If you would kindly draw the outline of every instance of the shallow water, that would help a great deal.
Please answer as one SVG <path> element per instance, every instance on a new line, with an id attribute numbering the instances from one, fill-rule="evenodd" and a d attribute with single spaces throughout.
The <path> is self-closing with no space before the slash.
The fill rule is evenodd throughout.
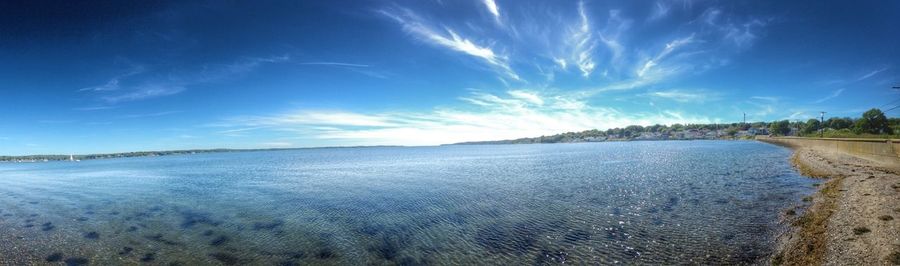
<path id="1" fill-rule="evenodd" d="M 226 153 L 31 164 L 0 164 L 0 264 L 56 263 L 105 265 L 143 263 L 193 265 L 200 264 L 522 264 L 591 263 L 699 264 L 752 263 L 770 253 L 780 211 L 810 192 L 812 180 L 798 175 L 788 163 L 789 149 L 756 142 L 714 141 L 673 141 L 570 144 L 457 146 L 405 148 L 352 148 Z"/>

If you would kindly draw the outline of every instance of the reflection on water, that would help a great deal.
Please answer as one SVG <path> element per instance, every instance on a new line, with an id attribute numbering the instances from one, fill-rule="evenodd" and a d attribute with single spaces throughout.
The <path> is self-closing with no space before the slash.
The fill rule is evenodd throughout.
<path id="1" fill-rule="evenodd" d="M 401 148 L 359 148 L 230 153 L 34 164 L 0 164 L 0 264 L 56 263 L 105 265 L 145 263 L 183 265 L 210 264 L 526 264 L 587 263 L 751 263 L 770 253 L 779 210 L 799 201 L 802 194 L 809 192 L 809 180 L 797 175 L 788 164 L 789 150 L 757 142 L 675 141 L 655 142 Z"/>

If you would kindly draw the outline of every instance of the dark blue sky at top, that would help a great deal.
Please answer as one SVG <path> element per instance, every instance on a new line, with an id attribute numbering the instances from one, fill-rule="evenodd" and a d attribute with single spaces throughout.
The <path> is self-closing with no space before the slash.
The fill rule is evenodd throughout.
<path id="1" fill-rule="evenodd" d="M 740 122 L 744 112 L 750 121 L 806 120 L 826 110 L 829 116 L 854 116 L 871 107 L 891 108 L 900 95 L 889 87 L 900 85 L 897 62 L 900 57 L 900 1 L 518 1 L 438 1 L 211 1 L 207 2 L 123 1 L 78 2 L 30 1 L 0 3 L 0 154 L 80 153 L 159 149 L 228 147 L 235 148 L 397 144 L 428 145 L 473 140 L 513 138 L 633 124 Z"/>

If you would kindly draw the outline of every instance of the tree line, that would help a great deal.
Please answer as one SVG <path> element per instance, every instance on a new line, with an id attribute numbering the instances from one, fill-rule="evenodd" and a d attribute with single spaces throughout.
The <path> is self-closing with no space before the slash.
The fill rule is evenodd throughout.
<path id="1" fill-rule="evenodd" d="M 787 136 L 793 131 L 803 136 L 814 136 L 818 134 L 837 137 L 870 136 L 885 136 L 896 135 L 900 128 L 900 118 L 887 118 L 885 114 L 878 108 L 873 108 L 863 113 L 860 118 L 840 117 L 833 117 L 828 119 L 823 122 L 818 119 L 810 119 L 804 122 L 800 121 L 792 122 L 788 120 L 775 121 L 769 124 L 769 132 L 774 135 Z"/>
<path id="2" fill-rule="evenodd" d="M 465 142 L 456 144 L 514 144 L 582 142 L 591 141 L 596 139 L 603 140 L 615 139 L 628 140 L 636 138 L 644 133 L 659 133 L 660 135 L 671 136 L 678 132 L 693 130 L 709 131 L 720 130 L 724 133 L 719 137 L 736 137 L 739 132 L 748 130 L 752 128 L 758 130 L 753 134 L 761 134 L 767 131 L 768 134 L 784 136 L 790 135 L 794 131 L 806 136 L 816 136 L 821 129 L 826 137 L 889 137 L 895 134 L 895 129 L 900 133 L 900 118 L 887 118 L 881 110 L 874 108 L 863 113 L 860 118 L 840 117 L 827 118 L 823 123 L 816 119 L 810 119 L 805 122 L 784 120 L 769 122 L 735 123 L 700 124 L 679 124 L 667 125 L 657 124 L 648 126 L 634 125 L 621 128 L 617 127 L 605 130 L 592 129 L 579 132 L 568 132 L 554 135 L 506 140 Z"/>

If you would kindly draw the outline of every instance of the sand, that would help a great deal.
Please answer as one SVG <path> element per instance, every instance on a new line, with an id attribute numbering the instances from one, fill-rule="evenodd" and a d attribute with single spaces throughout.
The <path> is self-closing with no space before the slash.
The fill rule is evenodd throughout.
<path id="1" fill-rule="evenodd" d="M 900 173 L 900 165 L 889 165 L 870 161 L 844 154 L 824 152 L 807 148 L 797 148 L 792 159 L 793 163 L 804 175 L 826 179 L 811 199 L 811 205 L 807 208 L 796 208 L 796 214 L 792 215 L 790 210 L 786 210 L 785 221 L 791 224 L 791 230 L 780 236 L 777 249 L 770 262 L 776 265 L 900 265 Z"/>

